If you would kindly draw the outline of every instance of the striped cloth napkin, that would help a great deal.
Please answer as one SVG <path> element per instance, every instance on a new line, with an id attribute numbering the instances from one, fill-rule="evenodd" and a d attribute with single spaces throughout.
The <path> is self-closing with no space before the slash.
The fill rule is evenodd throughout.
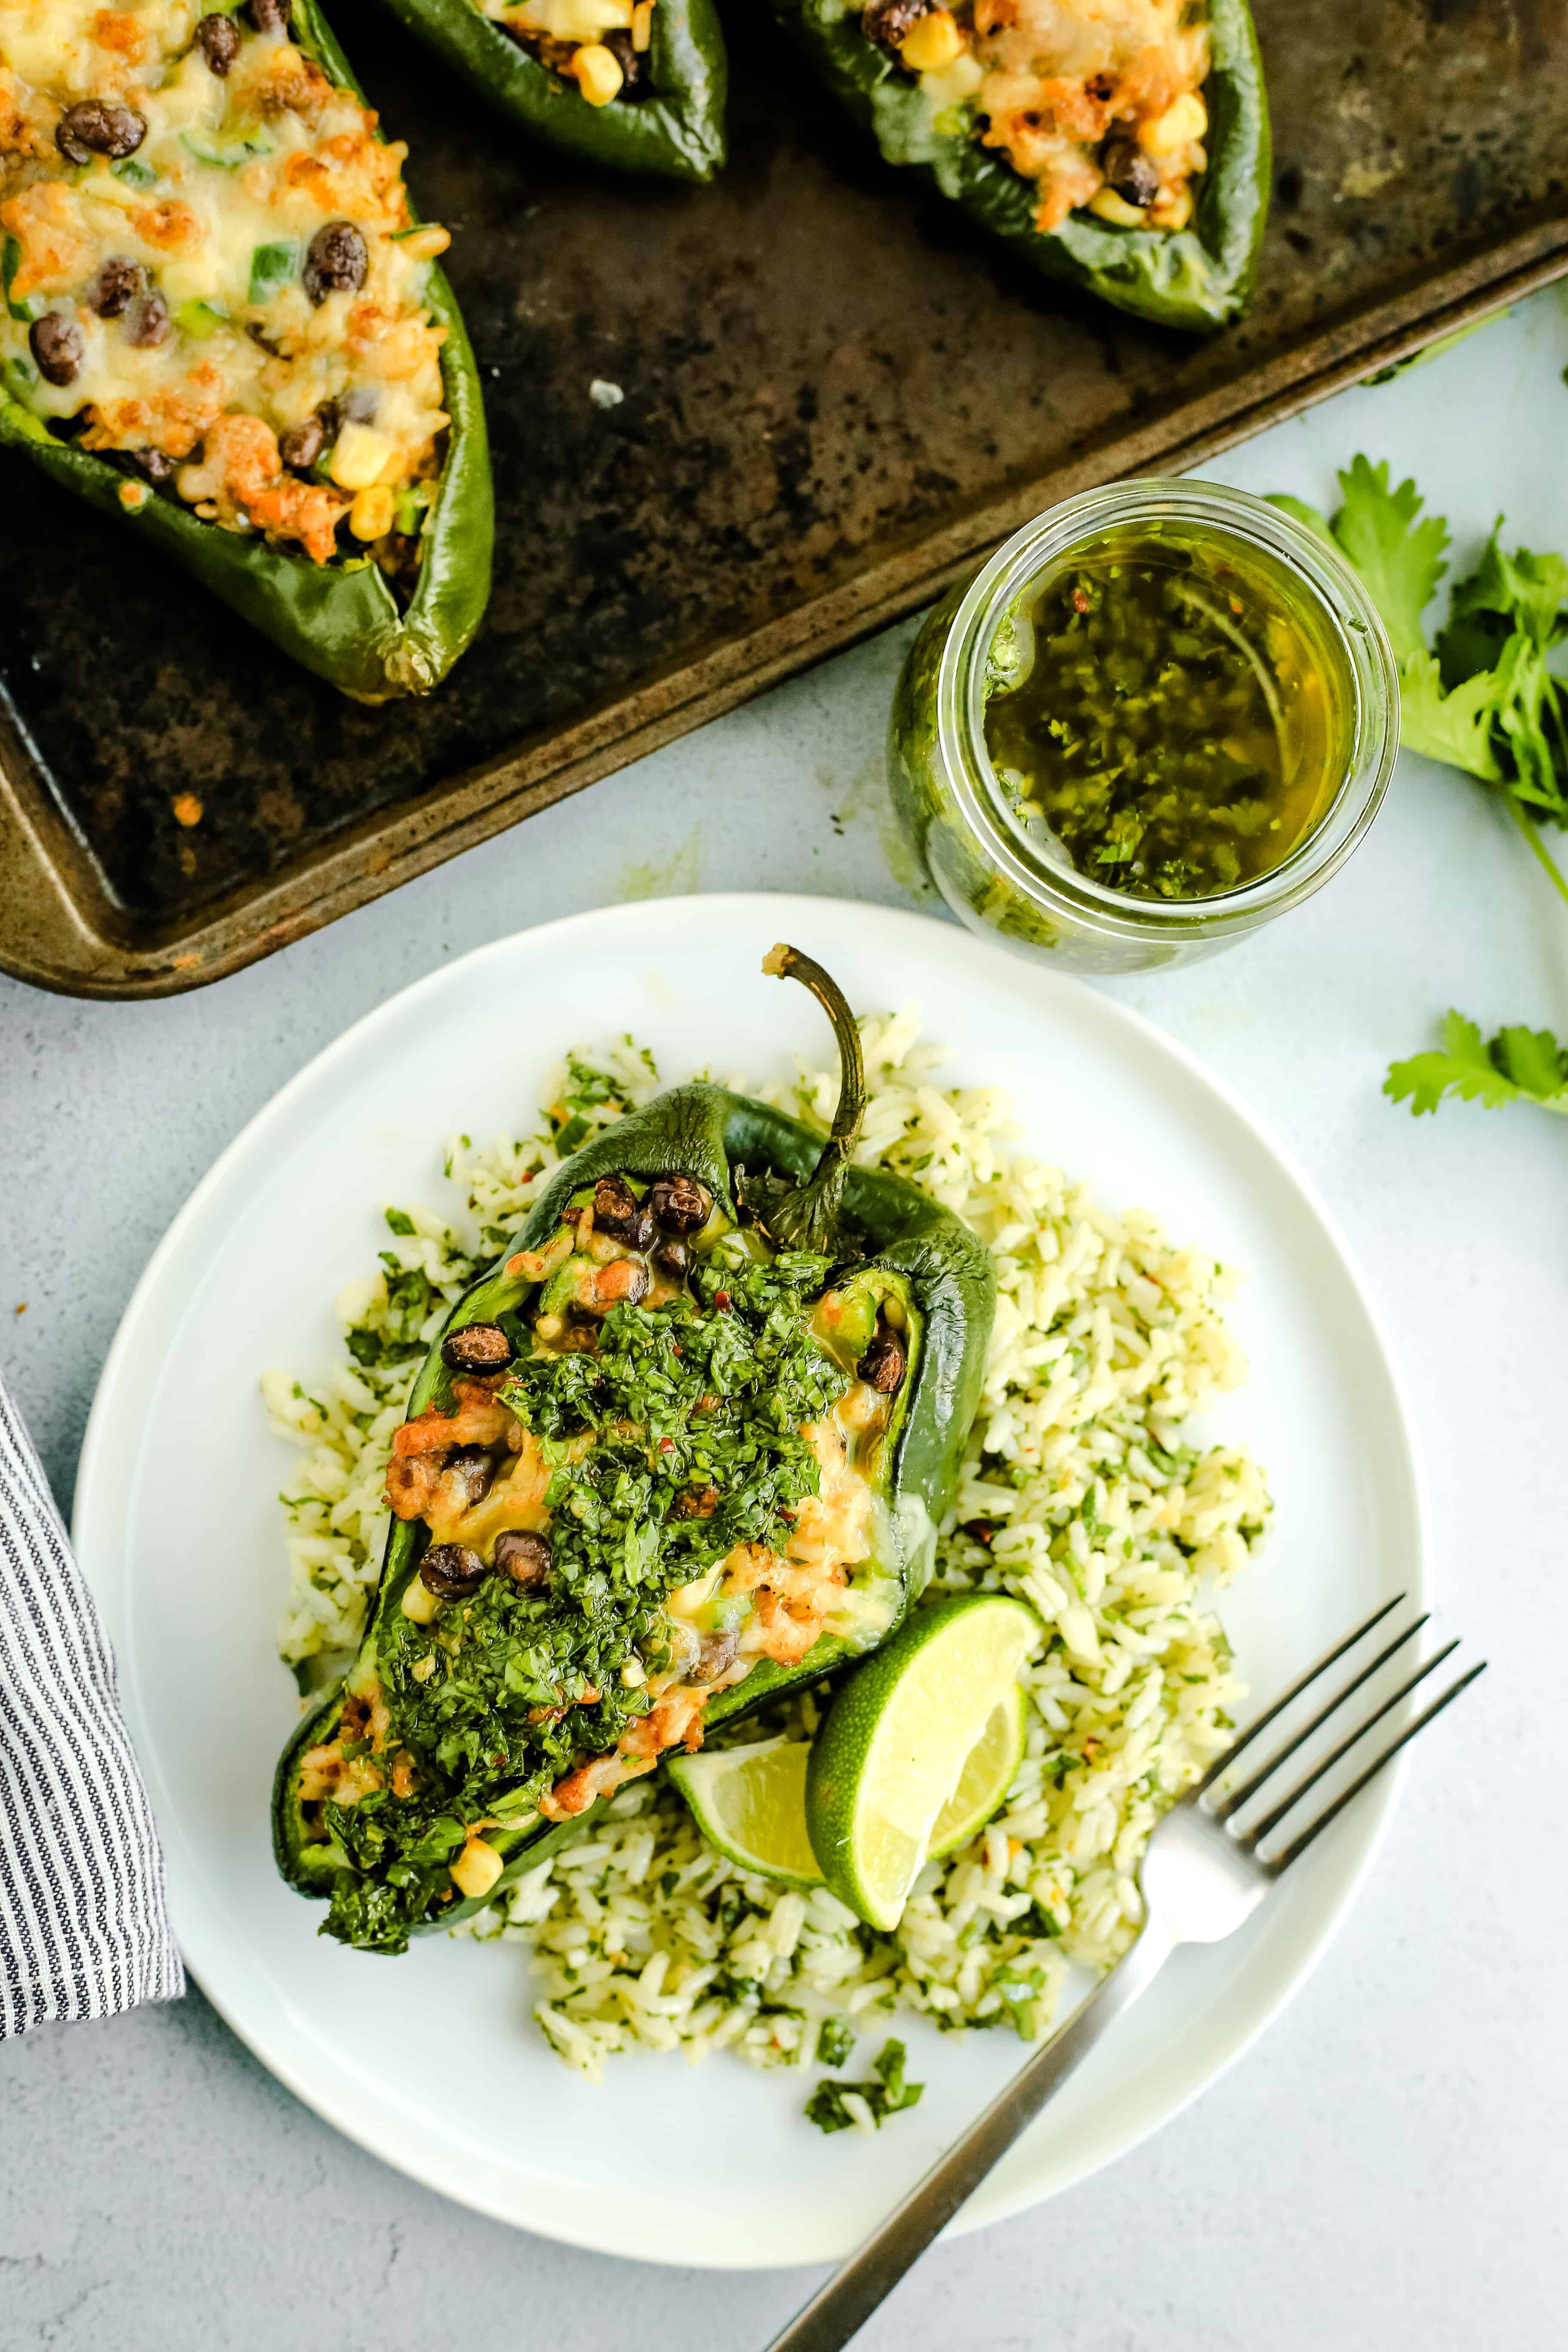
<path id="1" fill-rule="evenodd" d="M 184 1993 L 184 1975 L 165 1916 L 163 1859 L 148 1801 L 121 1716 L 112 1655 L 28 1436 L 0 1379 L 0 2039 L 46 2021 L 102 2017 Z"/>

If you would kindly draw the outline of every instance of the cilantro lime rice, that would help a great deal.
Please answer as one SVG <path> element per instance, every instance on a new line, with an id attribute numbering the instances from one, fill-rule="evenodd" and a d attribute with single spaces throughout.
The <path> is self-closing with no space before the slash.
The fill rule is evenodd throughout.
<path id="1" fill-rule="evenodd" d="M 1057 1170 L 1009 1150 L 1010 1104 L 998 1088 L 938 1089 L 913 1008 L 861 1022 L 869 1099 L 858 1159 L 897 1169 L 967 1220 L 994 1252 L 999 1298 L 985 1385 L 932 1589 L 1009 1591 L 1040 1614 L 1041 1643 L 1024 1677 L 1031 1708 L 1026 1754 L 1003 1811 L 967 1848 L 924 1869 L 897 1931 L 868 1929 L 826 1891 L 790 1891 L 740 1869 L 707 1844 L 676 1790 L 661 1778 L 632 1782 L 586 1817 L 581 1840 L 542 1861 L 461 1932 L 510 1946 L 534 1973 L 535 2017 L 559 2055 L 595 2080 L 617 2052 L 681 2047 L 693 2061 L 725 2046 L 758 2067 L 838 2065 L 897 2009 L 922 2011 L 942 2028 L 1009 2024 L 1028 2040 L 1048 2031 L 1070 1962 L 1098 1972 L 1126 1950 L 1141 1916 L 1133 1874 L 1153 1820 L 1223 1748 L 1241 1692 L 1210 1596 L 1247 1563 L 1270 1512 L 1262 1470 L 1242 1452 L 1184 1443 L 1185 1423 L 1246 1372 L 1218 1309 L 1230 1277 L 1201 1251 L 1173 1247 L 1146 1212 L 1107 1213 Z M 560 1161 L 660 1085 L 648 1057 L 626 1044 L 552 1075 L 538 1135 L 448 1150 L 448 1215 L 392 1208 L 379 1271 L 342 1293 L 343 1358 L 309 1385 L 269 1371 L 262 1385 L 275 1421 L 302 1446 L 284 1502 L 290 1576 L 279 1649 L 306 1683 L 359 1641 L 385 1544 L 385 1465 L 422 1353 L 479 1265 L 500 1251 Z M 824 1070 L 779 1087 L 731 1079 L 826 1129 L 837 1081 Z M 811 1738 L 821 1699 L 806 1692 L 728 1736 Z M 847 2083 L 816 2105 L 864 2132 L 900 2105 Z"/>

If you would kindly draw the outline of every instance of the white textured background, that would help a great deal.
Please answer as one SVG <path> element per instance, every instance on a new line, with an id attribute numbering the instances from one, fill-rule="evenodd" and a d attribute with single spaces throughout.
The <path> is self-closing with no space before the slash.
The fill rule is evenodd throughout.
<path id="1" fill-rule="evenodd" d="M 1484 1646 L 1493 1671 L 1418 1751 L 1409 1792 L 1368 1892 L 1312 1981 L 1266 2040 L 1191 2111 L 1119 2167 L 1051 2206 L 933 2255 L 864 2333 L 868 2352 L 1054 2347 L 1083 2352 L 1483 2352 L 1562 2341 L 1568 2147 L 1561 1749 L 1568 1622 L 1568 1120 L 1454 1106 L 1418 1125 L 1378 1093 L 1385 1062 L 1426 1045 L 1444 1008 L 1568 1031 L 1568 921 L 1497 806 L 1452 772 L 1405 759 L 1378 824 L 1346 872 L 1297 916 L 1189 974 L 1112 985 L 1230 1079 L 1295 1150 L 1347 1227 L 1401 1350 L 1427 1454 L 1443 1623 Z M 910 631 L 894 631 L 240 976 L 174 1003 L 114 1006 L 47 997 L 0 978 L 0 1356 L 65 1503 L 97 1371 L 144 1259 L 199 1174 L 271 1092 L 352 1019 L 459 949 L 596 902 L 698 888 L 797 888 L 918 905 L 889 829 L 880 750 L 888 699 Z M 338 2137 L 264 2074 L 195 1991 L 183 2005 L 100 2025 L 46 2029 L 0 2052 L 0 2346 L 79 2352 L 414 2352 L 455 2342 L 579 2352 L 758 2352 L 811 2284 L 806 2274 L 726 2278 L 612 2263 L 528 2238 L 447 2205 Z M 1362 448 L 1415 476 L 1469 562 L 1498 508 L 1527 544 L 1568 549 L 1568 306 L 1552 292 L 1391 386 L 1347 394 L 1209 469 L 1223 479 L 1331 503 L 1333 468 Z M 649 2160 L 679 2165 L 649 2109 Z"/>

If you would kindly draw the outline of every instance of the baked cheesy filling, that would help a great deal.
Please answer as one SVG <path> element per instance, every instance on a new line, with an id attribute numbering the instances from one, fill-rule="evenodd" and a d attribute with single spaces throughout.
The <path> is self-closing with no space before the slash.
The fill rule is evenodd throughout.
<path id="1" fill-rule="evenodd" d="M 367 552 L 404 583 L 417 568 L 421 531 L 436 494 L 447 425 L 439 354 L 446 332 L 426 309 L 430 266 L 450 240 L 439 226 L 413 226 L 401 175 L 406 147 L 375 139 L 376 116 L 332 81 L 289 37 L 289 0 L 249 0 L 242 13 L 202 9 L 199 0 L 133 0 L 111 9 L 83 0 L 0 0 L 0 360 L 5 392 L 76 446 L 101 454 L 226 530 L 258 533 L 319 563 Z"/>
<path id="2" fill-rule="evenodd" d="M 596 107 L 639 99 L 647 90 L 654 0 L 474 0 L 475 5 L 558 76 L 575 81 L 586 102 Z"/>
<path id="3" fill-rule="evenodd" d="M 865 33 L 888 51 L 939 109 L 938 128 L 963 129 L 1000 153 L 1039 193 L 1035 226 L 1047 234 L 1080 208 L 1114 226 L 1174 232 L 1188 226 L 1193 210 L 1192 182 L 1205 169 L 1206 110 L 1200 93 L 1210 66 L 1208 22 L 1198 0 L 962 0 L 952 8 L 926 0 L 867 0 L 860 17 Z"/>
<path id="4" fill-rule="evenodd" d="M 896 1601 L 897 1581 L 875 1562 L 887 1513 L 879 1491 L 908 1360 L 908 1313 L 886 1277 L 868 1273 L 824 1290 L 828 1260 L 807 1251 L 772 1252 L 755 1231 L 730 1226 L 703 1186 L 684 1176 L 645 1188 L 617 1175 L 602 1179 L 546 1247 L 514 1258 L 508 1270 L 541 1286 L 527 1326 L 474 1325 L 451 1335 L 442 1350 L 455 1375 L 450 1406 L 415 1416 L 397 1433 L 385 1489 L 392 1512 L 429 1530 L 419 1570 L 351 1676 L 348 1703 L 333 1736 L 303 1757 L 300 1801 L 362 1867 L 404 1857 L 407 1900 L 426 1904 L 486 1892 L 503 1865 L 483 1833 L 499 1822 L 567 1822 L 677 1748 L 698 1748 L 709 1703 L 768 1662 L 796 1667 L 829 1630 L 859 1634 Z"/>

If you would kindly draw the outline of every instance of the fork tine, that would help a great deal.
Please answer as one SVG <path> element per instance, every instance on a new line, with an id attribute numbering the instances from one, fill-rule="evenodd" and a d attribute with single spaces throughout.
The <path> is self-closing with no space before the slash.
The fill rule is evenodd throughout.
<path id="1" fill-rule="evenodd" d="M 1369 1617 L 1363 1623 L 1336 1643 L 1240 1734 L 1188 1793 L 1188 1802 L 1202 1796 L 1249 1745 L 1264 1730 L 1319 1677 L 1407 1597 L 1402 1591 Z"/>
<path id="2" fill-rule="evenodd" d="M 1215 1818 L 1224 1823 L 1252 1798 L 1289 1756 L 1301 1747 L 1331 1717 L 1429 1621 L 1427 1612 L 1370 1661 L 1307 1724 L 1274 1751 L 1250 1779 L 1213 1809 Z"/>
<path id="3" fill-rule="evenodd" d="M 1237 1840 L 1243 1849 L 1250 1852 L 1291 1811 L 1300 1799 L 1358 1743 L 1371 1729 L 1451 1654 L 1459 1644 L 1457 1637 L 1423 1664 L 1416 1672 L 1369 1717 L 1360 1723 L 1308 1773 L 1299 1780 L 1281 1801 Z"/>
<path id="4" fill-rule="evenodd" d="M 1275 1858 L 1258 1858 L 1260 1866 L 1275 1877 L 1285 1872 L 1391 1759 L 1487 1669 L 1484 1660 L 1466 1672 L 1456 1683 L 1431 1703 L 1398 1737 Z"/>

